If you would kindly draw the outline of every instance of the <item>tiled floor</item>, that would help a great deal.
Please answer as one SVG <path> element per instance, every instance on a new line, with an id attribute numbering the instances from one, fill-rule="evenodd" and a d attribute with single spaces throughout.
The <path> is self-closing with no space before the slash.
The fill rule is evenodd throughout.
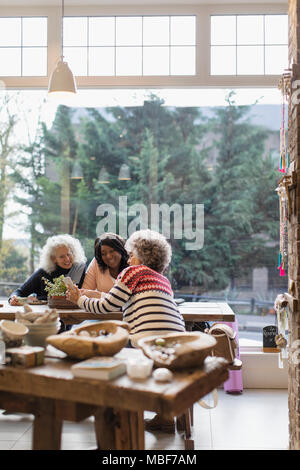
<path id="1" fill-rule="evenodd" d="M 201 408 L 198 404 L 194 406 L 194 431 L 195 449 L 205 450 L 216 449 L 280 449 L 284 450 L 288 448 L 288 417 L 287 390 L 277 390 L 245 389 L 242 395 L 236 395 L 226 394 L 223 390 L 219 391 L 219 403 L 215 409 L 209 410 Z M 31 448 L 33 416 L 24 414 L 6 415 L 0 411 L 0 450 L 26 450 Z M 66 450 L 71 449 L 82 450 L 95 448 L 96 445 L 93 426 L 93 417 L 79 424 L 65 422 L 63 427 L 62 448 Z M 181 434 L 172 435 L 161 433 L 152 433 L 146 432 L 146 450 L 175 450 L 185 449 Z M 209 395 L 205 401 L 212 400 Z M 147 416 L 153 415 L 147 412 Z"/>

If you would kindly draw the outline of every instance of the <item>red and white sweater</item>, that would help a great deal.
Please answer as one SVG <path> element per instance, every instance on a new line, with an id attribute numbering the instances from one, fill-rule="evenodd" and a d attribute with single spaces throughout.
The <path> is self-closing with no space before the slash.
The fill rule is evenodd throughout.
<path id="1" fill-rule="evenodd" d="M 185 324 L 183 318 L 178 309 L 173 297 L 173 292 L 169 280 L 165 277 L 157 272 L 143 265 L 131 266 L 123 270 L 120 274 L 115 284 L 107 294 L 101 299 L 91 299 L 85 296 L 81 296 L 78 301 L 79 307 L 93 313 L 106 313 L 121 310 L 123 311 L 123 320 L 129 323 L 131 328 L 130 333 L 130 338 L 133 345 L 136 345 L 137 340 L 145 336 L 160 335 L 176 332 L 181 332 L 185 331 Z"/>

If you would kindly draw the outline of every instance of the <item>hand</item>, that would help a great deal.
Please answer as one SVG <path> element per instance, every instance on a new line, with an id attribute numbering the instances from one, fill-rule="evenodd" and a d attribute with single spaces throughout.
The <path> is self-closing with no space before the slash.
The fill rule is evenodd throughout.
<path id="1" fill-rule="evenodd" d="M 21 306 L 22 304 L 22 302 L 21 304 L 16 296 L 12 296 L 14 297 L 11 297 L 9 303 L 11 304 L 9 305 L 17 306 Z"/>
<path id="2" fill-rule="evenodd" d="M 80 295 L 84 295 L 90 298 L 100 298 L 101 296 L 101 292 L 97 291 L 98 290 L 81 289 L 80 290 Z"/>
<path id="3" fill-rule="evenodd" d="M 77 304 L 77 303 L 79 299 L 81 294 L 79 289 L 75 284 L 73 287 L 69 287 L 66 292 L 66 296 L 67 300 L 71 301 L 72 303 Z"/>

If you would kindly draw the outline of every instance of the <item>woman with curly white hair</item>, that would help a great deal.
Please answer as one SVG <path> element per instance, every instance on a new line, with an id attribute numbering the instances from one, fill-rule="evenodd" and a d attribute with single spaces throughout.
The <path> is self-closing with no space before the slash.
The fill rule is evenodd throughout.
<path id="1" fill-rule="evenodd" d="M 33 273 L 25 283 L 12 293 L 9 299 L 10 305 L 20 305 L 18 297 L 34 297 L 40 300 L 47 300 L 46 286 L 43 278 L 46 278 L 52 282 L 52 280 L 62 275 L 69 276 L 78 287 L 81 287 L 84 279 L 86 268 L 86 258 L 82 247 L 79 240 L 67 234 L 49 237 L 42 250 L 39 269 Z"/>

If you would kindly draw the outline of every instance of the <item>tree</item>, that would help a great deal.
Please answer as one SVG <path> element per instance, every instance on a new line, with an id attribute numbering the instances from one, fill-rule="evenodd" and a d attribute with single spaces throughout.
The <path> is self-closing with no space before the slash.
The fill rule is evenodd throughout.
<path id="1" fill-rule="evenodd" d="M 234 100 L 234 94 L 230 93 L 227 98 L 228 106 L 216 109 L 215 117 L 212 121 L 212 130 L 216 133 L 215 145 L 218 151 L 218 156 L 215 171 L 215 192 L 212 217 L 215 228 L 215 251 L 223 258 L 224 270 L 233 288 L 235 279 L 256 267 L 265 265 L 265 256 L 268 238 L 260 238 L 256 236 L 262 229 L 273 239 L 275 231 L 274 229 L 275 217 L 266 219 L 266 205 L 260 202 L 259 192 L 263 184 L 270 190 L 270 186 L 275 182 L 275 169 L 270 166 L 270 161 L 263 161 L 264 145 L 268 130 L 252 125 L 247 119 L 250 106 L 236 106 Z M 276 197 L 273 187 L 271 199 L 273 210 Z"/>
<path id="2" fill-rule="evenodd" d="M 6 202 L 13 189 L 13 182 L 11 176 L 14 166 L 16 154 L 19 147 L 14 139 L 15 130 L 18 120 L 16 109 L 16 105 L 17 97 L 11 94 L 5 93 L 1 93 L 0 100 L 0 250 L 1 250 L 3 239 L 4 215 Z"/>
<path id="3" fill-rule="evenodd" d="M 3 240 L 2 247 L 0 253 L 0 281 L 5 281 L 9 280 L 11 282 L 22 283 L 28 272 L 25 262 L 26 262 L 26 257 L 20 254 L 18 250 L 13 247 L 13 242 L 10 240 Z M 13 290 L 8 286 L 4 286 L 1 290 L 1 295 L 8 295 Z"/>
<path id="4" fill-rule="evenodd" d="M 62 105 L 58 107 L 52 127 L 49 131 L 45 125 L 42 126 L 43 132 L 43 153 L 46 159 L 51 159 L 54 164 L 54 167 L 59 177 L 59 184 L 61 191 L 60 198 L 61 196 L 60 232 L 69 233 L 71 224 L 70 199 L 70 186 L 71 168 L 76 160 L 78 145 L 72 120 L 72 116 L 75 112 L 72 109 Z M 57 211 L 56 216 L 58 217 Z"/>

